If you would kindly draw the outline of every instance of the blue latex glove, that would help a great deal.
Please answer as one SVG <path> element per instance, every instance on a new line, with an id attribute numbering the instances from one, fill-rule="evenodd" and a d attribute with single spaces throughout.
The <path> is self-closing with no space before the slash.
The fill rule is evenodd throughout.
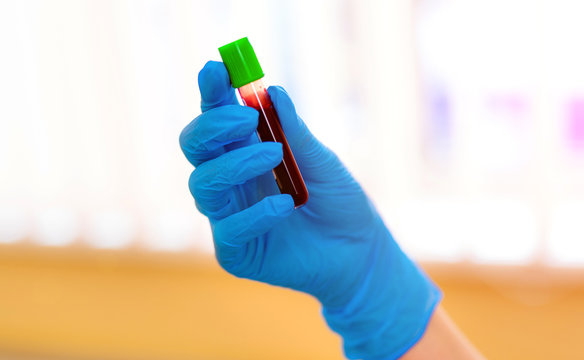
<path id="1" fill-rule="evenodd" d="M 199 74 L 203 113 L 193 120 L 181 133 L 180 144 L 188 160 L 196 167 L 189 180 L 189 186 L 197 207 L 210 220 L 218 263 L 232 275 L 295 289 L 313 295 L 322 303 L 324 316 L 330 327 L 343 337 L 346 356 L 352 359 L 393 359 L 402 355 L 419 340 L 441 296 L 440 291 L 412 261 L 401 251 L 363 190 L 335 155 L 315 138 L 297 115 L 293 103 L 281 87 L 269 87 L 268 92 L 279 115 L 282 126 L 307 185 L 310 197 L 306 205 L 296 211 L 290 195 L 280 195 L 271 171 L 282 160 L 282 149 L 279 143 L 259 143 L 255 132 L 259 115 L 256 110 L 239 105 L 223 64 L 209 61 Z"/>

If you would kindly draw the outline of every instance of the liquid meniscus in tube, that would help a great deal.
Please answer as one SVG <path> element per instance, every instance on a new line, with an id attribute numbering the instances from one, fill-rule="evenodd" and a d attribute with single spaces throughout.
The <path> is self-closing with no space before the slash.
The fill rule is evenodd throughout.
<path id="1" fill-rule="evenodd" d="M 245 105 L 256 109 L 259 113 L 257 133 L 261 142 L 269 141 L 282 143 L 283 148 L 283 160 L 273 171 L 274 176 L 281 193 L 292 195 L 296 209 L 308 202 L 308 191 L 292 152 L 282 129 L 279 119 L 262 80 L 264 75 L 253 49 L 247 37 L 241 39 L 223 46 L 218 49 L 228 71 L 233 87 L 238 89 L 240 95 Z"/>

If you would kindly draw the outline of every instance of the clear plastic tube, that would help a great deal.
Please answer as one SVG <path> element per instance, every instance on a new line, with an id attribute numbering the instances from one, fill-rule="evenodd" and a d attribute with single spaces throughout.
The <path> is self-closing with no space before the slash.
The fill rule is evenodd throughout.
<path id="1" fill-rule="evenodd" d="M 308 199 L 308 191 L 297 164 L 284 134 L 277 114 L 261 78 L 238 88 L 241 97 L 246 106 L 249 106 L 259 111 L 259 118 L 257 132 L 259 139 L 263 142 L 267 141 L 278 142 L 283 145 L 283 160 L 273 171 L 274 176 L 281 193 L 292 195 L 296 209 L 305 204 Z"/>

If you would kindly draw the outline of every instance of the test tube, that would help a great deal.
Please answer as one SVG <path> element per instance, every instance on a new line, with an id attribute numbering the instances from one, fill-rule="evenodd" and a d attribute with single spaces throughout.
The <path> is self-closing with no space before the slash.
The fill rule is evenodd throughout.
<path id="1" fill-rule="evenodd" d="M 273 175 L 281 193 L 292 195 L 296 209 L 308 201 L 308 191 L 292 152 L 283 131 L 277 114 L 265 86 L 262 81 L 264 74 L 253 49 L 248 39 L 245 37 L 219 48 L 220 54 L 229 74 L 233 88 L 237 88 L 244 104 L 257 110 L 259 114 L 257 133 L 259 140 L 263 142 L 269 141 L 281 143 L 283 148 L 283 161 L 273 169 Z"/>

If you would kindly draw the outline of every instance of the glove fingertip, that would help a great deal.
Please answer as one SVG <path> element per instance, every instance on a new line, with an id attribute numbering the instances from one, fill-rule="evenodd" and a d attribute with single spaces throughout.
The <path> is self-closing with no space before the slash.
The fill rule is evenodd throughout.
<path id="1" fill-rule="evenodd" d="M 282 216 L 286 216 L 290 214 L 294 211 L 294 201 L 291 195 L 287 194 L 282 194 L 278 195 L 274 195 L 269 197 L 272 207 L 272 211 L 274 215 L 282 217 Z"/>
<path id="2" fill-rule="evenodd" d="M 293 146 L 298 141 L 303 138 L 307 131 L 306 127 L 296 112 L 295 105 L 285 90 L 279 86 L 270 86 L 268 89 L 268 93 L 278 114 L 282 127 L 291 146 Z"/>
<path id="3" fill-rule="evenodd" d="M 269 196 L 248 208 L 223 219 L 216 224 L 214 228 L 214 234 L 221 244 L 232 247 L 242 245 L 252 239 L 265 233 L 275 226 L 280 221 L 292 213 L 294 209 L 294 203 L 291 196 L 286 194 Z"/>
<path id="4" fill-rule="evenodd" d="M 179 145 L 183 153 L 186 157 L 186 150 L 188 146 L 188 134 L 193 126 L 193 122 L 191 122 L 183 128 L 179 135 Z"/>
<path id="5" fill-rule="evenodd" d="M 201 108 L 205 111 L 218 105 L 233 104 L 237 103 L 234 90 L 231 86 L 230 78 L 223 63 L 214 61 L 208 61 L 198 75 L 198 81 L 201 98 Z"/>
<path id="6" fill-rule="evenodd" d="M 283 87 L 279 86 L 269 86 L 267 91 L 272 101 L 276 107 L 280 107 L 280 110 L 296 112 L 295 107 L 290 97 Z"/>
<path id="7" fill-rule="evenodd" d="M 262 145 L 266 150 L 270 156 L 278 158 L 281 160 L 283 156 L 283 145 L 279 142 L 270 142 L 266 141 L 261 143 Z"/>

